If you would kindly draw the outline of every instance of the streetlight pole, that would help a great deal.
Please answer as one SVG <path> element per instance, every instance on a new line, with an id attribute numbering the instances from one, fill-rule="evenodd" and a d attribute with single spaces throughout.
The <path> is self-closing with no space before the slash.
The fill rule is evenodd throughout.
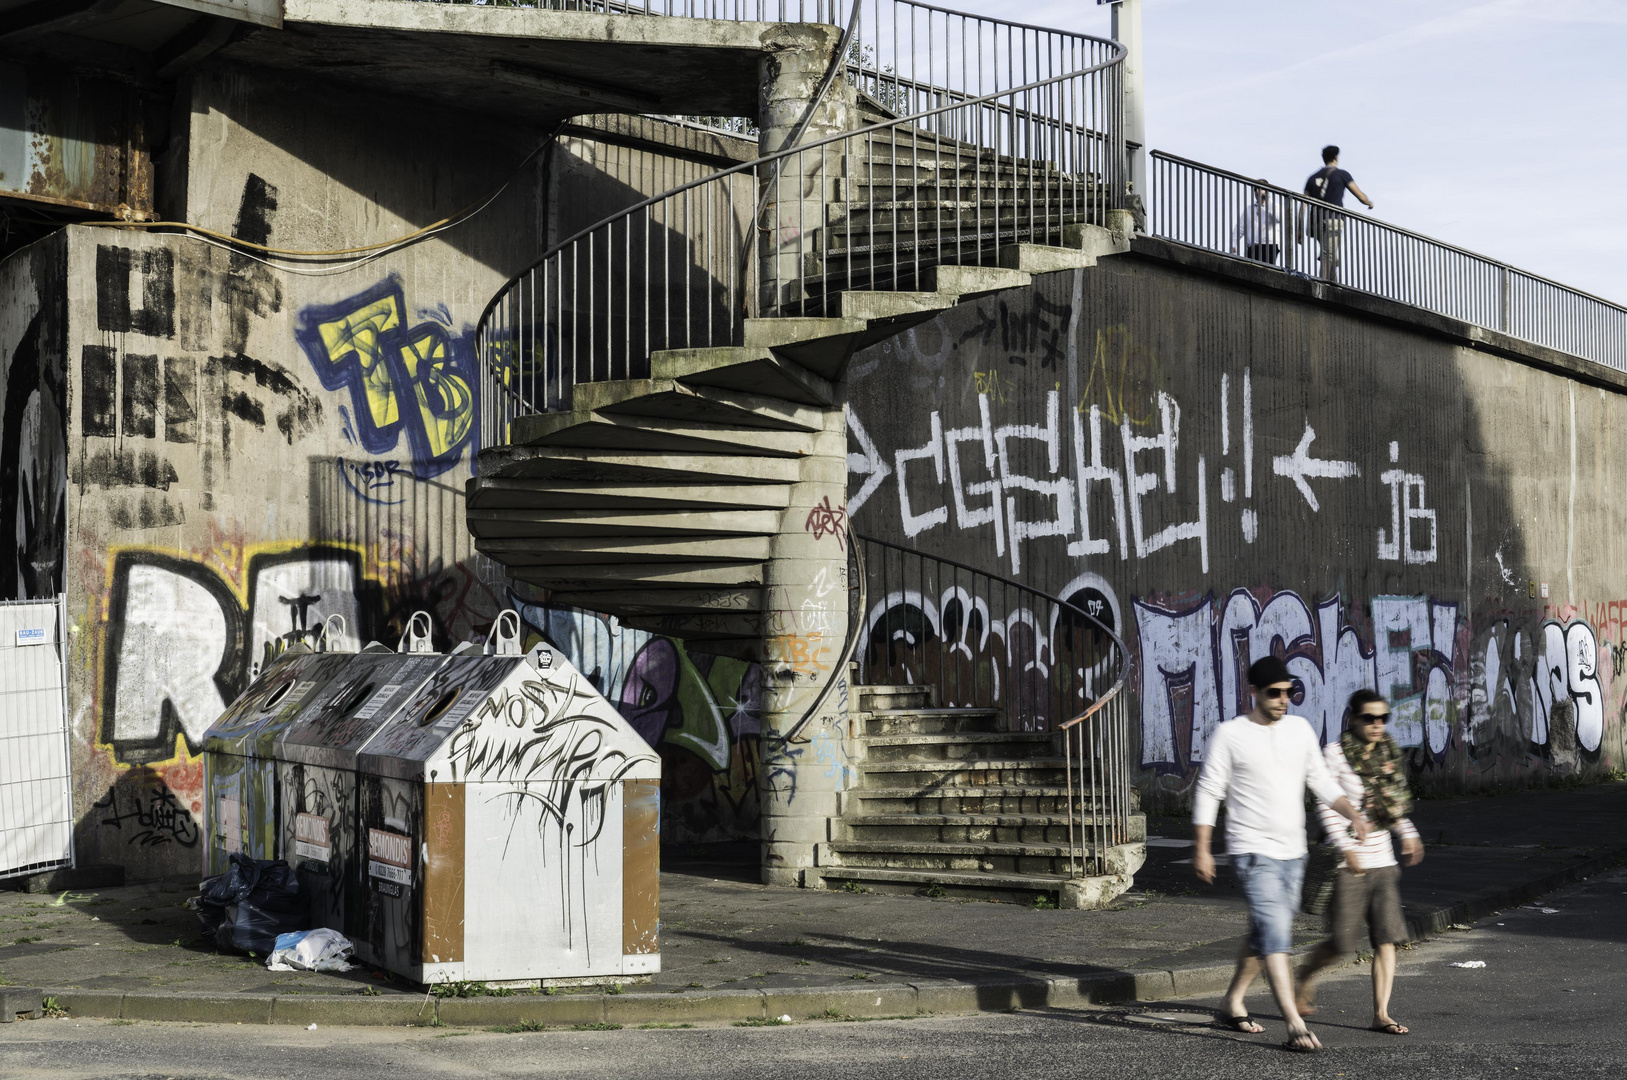
<path id="1" fill-rule="evenodd" d="M 1132 193 L 1146 206 L 1148 200 L 1143 75 L 1143 57 L 1141 0 L 1108 0 L 1112 5 L 1112 37 L 1127 50 L 1123 68 L 1123 85 L 1126 129 L 1125 134 L 1129 152 L 1129 170 Z"/>

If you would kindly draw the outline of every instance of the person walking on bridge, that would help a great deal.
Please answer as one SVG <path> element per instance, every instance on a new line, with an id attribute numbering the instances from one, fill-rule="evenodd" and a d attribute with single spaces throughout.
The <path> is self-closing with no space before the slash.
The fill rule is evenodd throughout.
<path id="1" fill-rule="evenodd" d="M 1319 973 L 1356 949 L 1358 931 L 1365 922 L 1373 949 L 1372 974 L 1374 1008 L 1372 1030 L 1401 1036 L 1410 1032 L 1387 1012 L 1396 968 L 1396 946 L 1409 940 L 1398 888 L 1400 869 L 1395 856 L 1392 834 L 1401 841 L 1407 865 L 1414 865 L 1424 857 L 1421 837 L 1406 815 L 1412 807 L 1401 750 L 1385 729 L 1391 714 L 1387 702 L 1374 691 L 1363 689 L 1350 696 L 1348 727 L 1338 742 L 1327 747 L 1324 754 L 1331 773 L 1349 799 L 1375 827 L 1366 843 L 1358 843 L 1335 815 L 1322 806 L 1317 809 L 1329 841 L 1342 852 L 1347 865 L 1340 869 L 1328 917 L 1329 936 L 1300 968 L 1297 1006 L 1302 1015 L 1314 1014 L 1315 980 Z"/>
<path id="2" fill-rule="evenodd" d="M 1366 841 L 1369 827 L 1328 771 L 1318 738 L 1305 718 L 1287 715 L 1293 680 L 1283 660 L 1269 656 L 1253 663 L 1247 672 L 1255 703 L 1251 712 L 1220 724 L 1208 742 L 1194 800 L 1194 871 L 1206 883 L 1215 879 L 1215 862 L 1211 847 L 1213 829 L 1222 800 L 1227 804 L 1227 853 L 1248 905 L 1249 928 L 1225 1002 L 1224 1023 L 1235 1031 L 1252 1035 L 1265 1031 L 1246 1011 L 1244 996 L 1263 966 L 1290 1034 L 1284 1049 L 1312 1053 L 1321 1045 L 1298 1012 L 1289 958 L 1295 914 L 1299 910 L 1307 850 L 1304 798 L 1306 788 L 1352 823 L 1358 841 Z"/>
<path id="3" fill-rule="evenodd" d="M 1321 151 L 1324 166 L 1307 179 L 1304 190 L 1306 195 L 1340 209 L 1336 210 L 1314 209 L 1310 211 L 1310 223 L 1318 241 L 1321 277 L 1333 283 L 1340 262 L 1345 218 L 1342 208 L 1345 194 L 1347 190 L 1370 209 L 1375 205 L 1356 184 L 1351 174 L 1339 166 L 1340 147 L 1328 144 Z M 1303 243 L 1303 223 L 1296 227 L 1296 242 Z"/>

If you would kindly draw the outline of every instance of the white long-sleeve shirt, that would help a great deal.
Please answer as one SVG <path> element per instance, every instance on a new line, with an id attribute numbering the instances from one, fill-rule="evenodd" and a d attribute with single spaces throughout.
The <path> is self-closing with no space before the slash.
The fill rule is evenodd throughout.
<path id="1" fill-rule="evenodd" d="M 1373 828 L 1364 844 L 1358 843 L 1350 831 L 1350 825 L 1343 817 L 1324 805 L 1318 805 L 1318 815 L 1329 842 L 1343 853 L 1354 848 L 1358 853 L 1358 861 L 1365 870 L 1397 864 L 1391 834 L 1403 840 L 1419 837 L 1418 831 L 1408 818 L 1402 818 L 1395 822 L 1389 831 Z M 1324 756 L 1331 775 L 1355 809 L 1364 813 L 1365 790 L 1361 780 L 1350 765 L 1339 742 L 1325 747 Z"/>
<path id="2" fill-rule="evenodd" d="M 1280 244 L 1279 219 L 1269 206 L 1253 203 L 1244 209 L 1239 216 L 1233 234 L 1233 241 L 1249 245 Z"/>
<path id="3" fill-rule="evenodd" d="M 1220 724 L 1210 739 L 1194 799 L 1193 822 L 1197 825 L 1214 825 L 1221 801 L 1228 803 L 1227 848 L 1229 854 L 1254 853 L 1278 859 L 1297 859 L 1307 853 L 1303 791 L 1309 787 L 1322 802 L 1331 804 L 1345 794 L 1329 773 L 1318 739 L 1306 719 L 1288 714 L 1273 724 L 1257 724 L 1245 715 Z"/>

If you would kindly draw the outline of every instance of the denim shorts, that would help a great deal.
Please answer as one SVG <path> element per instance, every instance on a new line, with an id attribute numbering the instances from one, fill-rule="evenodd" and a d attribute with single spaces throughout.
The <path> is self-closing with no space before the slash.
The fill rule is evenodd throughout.
<path id="1" fill-rule="evenodd" d="M 1284 860 L 1252 853 L 1230 855 L 1230 862 L 1244 893 L 1249 912 L 1248 946 L 1253 953 L 1262 957 L 1291 951 L 1295 916 L 1300 908 L 1306 857 Z"/>

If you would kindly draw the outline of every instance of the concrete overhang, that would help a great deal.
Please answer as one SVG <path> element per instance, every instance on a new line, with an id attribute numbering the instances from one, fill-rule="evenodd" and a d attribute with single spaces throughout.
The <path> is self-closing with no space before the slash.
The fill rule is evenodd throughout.
<path id="1" fill-rule="evenodd" d="M 641 112 L 731 116 L 756 115 L 758 67 L 768 23 L 423 3 L 412 0 L 285 0 L 282 30 L 250 33 L 221 50 L 223 58 L 272 69 L 315 74 L 379 94 L 411 98 L 540 125 L 588 113 Z"/>

